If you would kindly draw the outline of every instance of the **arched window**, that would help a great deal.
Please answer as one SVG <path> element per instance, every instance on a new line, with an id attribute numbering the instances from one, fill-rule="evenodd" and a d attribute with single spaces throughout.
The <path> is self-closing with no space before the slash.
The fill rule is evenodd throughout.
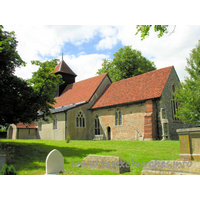
<path id="1" fill-rule="evenodd" d="M 96 115 L 95 122 L 95 135 L 100 135 L 100 125 L 98 115 Z"/>
<path id="2" fill-rule="evenodd" d="M 122 116 L 121 112 L 119 108 L 117 108 L 115 115 L 115 125 L 118 126 L 118 125 L 122 125 Z"/>
<path id="3" fill-rule="evenodd" d="M 178 104 L 179 103 L 175 102 L 175 98 L 173 94 L 174 93 L 176 88 L 175 84 L 173 84 L 172 87 L 171 102 L 172 116 L 173 120 L 177 121 L 180 120 L 176 117 L 175 116 L 177 112 L 178 108 Z"/>
<path id="4" fill-rule="evenodd" d="M 85 127 L 85 119 L 81 111 L 77 114 L 76 121 L 76 127 Z"/>

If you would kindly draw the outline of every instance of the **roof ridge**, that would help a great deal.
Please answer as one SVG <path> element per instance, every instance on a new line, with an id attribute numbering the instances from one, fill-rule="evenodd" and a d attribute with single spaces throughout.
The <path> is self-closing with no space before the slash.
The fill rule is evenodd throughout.
<path id="1" fill-rule="evenodd" d="M 151 71 L 141 74 L 131 77 L 117 81 L 112 84 L 120 82 L 121 81 L 126 81 L 134 78 L 137 77 L 143 76 L 148 74 L 151 73 L 161 70 L 165 70 L 164 69 L 175 67 L 172 65 L 173 66 L 169 66 L 167 67 L 161 68 Z"/>

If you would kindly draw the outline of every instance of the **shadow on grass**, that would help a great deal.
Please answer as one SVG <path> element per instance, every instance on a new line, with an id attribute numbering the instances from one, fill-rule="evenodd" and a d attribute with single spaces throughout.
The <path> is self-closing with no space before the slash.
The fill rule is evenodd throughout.
<path id="1" fill-rule="evenodd" d="M 108 152 L 115 151 L 115 149 L 109 149 L 97 148 L 83 147 L 81 148 L 66 144 L 66 148 L 63 144 L 62 142 L 62 147 L 58 142 L 58 146 L 54 140 L 55 145 L 51 145 L 51 144 L 39 141 L 38 143 L 35 139 L 31 144 L 31 140 L 24 140 L 24 142 L 19 142 L 11 140 L 0 140 L 0 147 L 3 147 L 4 149 L 8 148 L 12 148 L 13 150 L 13 155 L 8 155 L 12 157 L 11 162 L 8 164 L 13 164 L 15 167 L 17 171 L 23 170 L 26 169 L 30 170 L 32 169 L 40 171 L 41 170 L 45 170 L 45 164 L 46 158 L 50 151 L 54 149 L 56 149 L 61 152 L 64 158 L 65 165 L 66 164 L 71 164 L 71 161 L 79 159 L 80 160 L 81 160 L 85 157 L 90 154 L 94 154 Z"/>

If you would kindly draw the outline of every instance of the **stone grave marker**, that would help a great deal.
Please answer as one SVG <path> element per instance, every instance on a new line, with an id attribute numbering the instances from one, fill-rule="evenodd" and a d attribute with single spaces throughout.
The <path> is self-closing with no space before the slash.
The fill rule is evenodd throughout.
<path id="1" fill-rule="evenodd" d="M 2 170 L 3 165 L 6 164 L 6 155 L 4 155 L 0 154 L 0 170 Z"/>
<path id="2" fill-rule="evenodd" d="M 53 150 L 47 155 L 46 160 L 46 175 L 55 175 L 60 173 L 61 172 L 65 173 L 64 172 L 64 160 L 63 155 L 57 150 L 55 149 Z"/>
<path id="3" fill-rule="evenodd" d="M 80 167 L 84 167 L 96 169 L 107 170 L 118 173 L 130 172 L 130 165 L 126 164 L 128 163 L 126 162 L 119 157 L 111 156 L 92 155 L 88 155 L 87 157 L 82 160 Z"/>

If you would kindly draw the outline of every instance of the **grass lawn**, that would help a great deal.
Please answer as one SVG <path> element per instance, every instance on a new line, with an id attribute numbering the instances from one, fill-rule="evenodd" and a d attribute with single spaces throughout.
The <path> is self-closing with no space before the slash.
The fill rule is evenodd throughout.
<path id="1" fill-rule="evenodd" d="M 117 174 L 109 171 L 96 170 L 85 168 L 77 167 L 73 167 L 72 163 L 79 162 L 88 155 L 92 154 L 110 156 L 118 156 L 122 159 L 131 164 L 132 158 L 134 163 L 135 162 L 142 165 L 142 163 L 157 159 L 158 160 L 172 160 L 179 159 L 179 155 L 180 151 L 179 146 L 179 141 L 73 141 L 73 140 L 68 143 L 66 141 L 34 140 L 16 140 L 0 139 L 0 146 L 3 145 L 10 148 L 13 148 L 13 156 L 10 162 L 14 165 L 18 175 L 45 175 L 45 163 L 46 157 L 51 150 L 56 149 L 60 151 L 64 157 L 64 174 L 71 175 L 108 175 Z M 134 165 L 131 168 L 131 172 L 124 173 L 124 175 L 137 175 L 141 174 L 142 168 Z"/>

